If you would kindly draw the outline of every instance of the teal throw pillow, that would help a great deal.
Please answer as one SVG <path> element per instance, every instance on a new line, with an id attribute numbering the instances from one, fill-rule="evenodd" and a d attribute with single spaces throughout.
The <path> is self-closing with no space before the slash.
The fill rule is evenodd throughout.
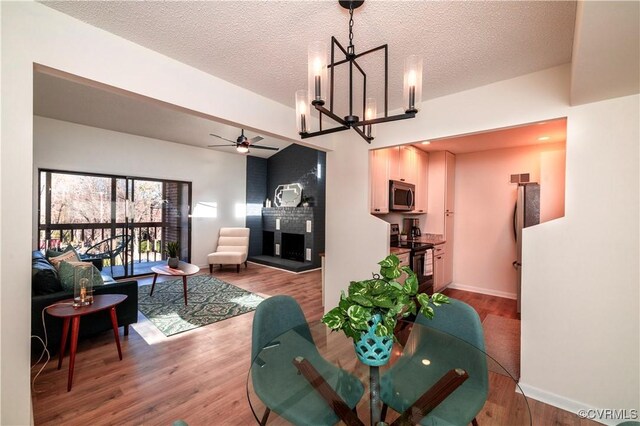
<path id="1" fill-rule="evenodd" d="M 69 291 L 73 292 L 74 288 L 74 276 L 75 266 L 84 265 L 91 265 L 93 273 L 92 276 L 92 281 L 93 287 L 100 286 L 104 284 L 100 271 L 90 262 L 74 262 L 62 261 L 59 266 L 59 271 L 58 271 L 62 287 L 65 291 Z"/>

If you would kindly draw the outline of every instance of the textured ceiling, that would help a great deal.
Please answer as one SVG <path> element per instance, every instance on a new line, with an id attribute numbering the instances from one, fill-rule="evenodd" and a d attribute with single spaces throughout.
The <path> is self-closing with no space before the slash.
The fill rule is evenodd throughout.
<path id="1" fill-rule="evenodd" d="M 333 1 L 279 1 L 139 2 L 54 1 L 43 4 L 281 103 L 293 107 L 294 90 L 306 87 L 307 44 L 315 40 L 329 41 L 332 34 L 345 46 L 348 42 L 348 12 Z M 357 53 L 382 44 L 389 43 L 389 83 L 390 109 L 401 107 L 403 60 L 410 53 L 424 56 L 423 99 L 433 98 L 570 62 L 572 50 L 576 3 L 561 1 L 464 1 L 448 2 L 426 1 L 369 1 L 355 11 L 354 42 Z M 378 99 L 379 111 L 382 103 L 382 56 L 373 56 L 363 64 L 368 76 L 370 94 Z"/>

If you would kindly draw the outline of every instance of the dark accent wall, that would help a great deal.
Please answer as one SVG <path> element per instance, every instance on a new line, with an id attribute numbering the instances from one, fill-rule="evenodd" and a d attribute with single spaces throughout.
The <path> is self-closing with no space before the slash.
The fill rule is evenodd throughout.
<path id="1" fill-rule="evenodd" d="M 250 230 L 249 256 L 253 256 L 260 255 L 262 251 L 262 241 L 263 237 L 262 230 L 262 216 L 261 218 L 262 207 L 267 197 L 268 166 L 267 159 L 249 156 L 247 158 L 246 198 L 247 208 L 246 225 Z"/>
<path id="2" fill-rule="evenodd" d="M 303 188 L 303 195 L 314 197 L 310 207 L 313 213 L 312 242 L 313 240 L 312 263 L 316 266 L 320 266 L 320 260 L 319 253 L 324 252 L 325 242 L 325 206 L 326 190 L 325 186 L 326 156 L 324 152 L 298 145 L 292 144 L 266 160 L 249 156 L 247 160 L 247 225 L 251 230 L 249 256 L 262 255 L 262 226 L 260 216 L 254 216 L 252 203 L 258 203 L 261 207 L 267 197 L 273 202 L 276 187 L 283 184 L 300 183 Z"/>

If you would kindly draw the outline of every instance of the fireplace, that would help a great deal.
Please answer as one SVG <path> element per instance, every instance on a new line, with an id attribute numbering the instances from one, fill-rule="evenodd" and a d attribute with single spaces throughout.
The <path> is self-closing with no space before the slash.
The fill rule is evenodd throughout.
<path id="1" fill-rule="evenodd" d="M 274 256 L 274 243 L 275 233 L 271 231 L 263 231 L 263 235 L 262 252 L 263 255 L 272 256 Z"/>
<path id="2" fill-rule="evenodd" d="M 287 233 L 283 232 L 281 235 L 281 258 L 286 259 L 297 261 L 304 262 L 305 258 L 305 238 L 304 234 L 299 234 Z"/>

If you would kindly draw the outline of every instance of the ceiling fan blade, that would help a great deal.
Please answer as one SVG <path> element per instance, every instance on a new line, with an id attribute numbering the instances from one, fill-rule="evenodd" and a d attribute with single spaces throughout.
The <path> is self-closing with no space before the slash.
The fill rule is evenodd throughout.
<path id="1" fill-rule="evenodd" d="M 248 140 L 249 143 L 252 144 L 253 144 L 260 141 L 264 139 L 262 136 L 257 136 Z"/>
<path id="2" fill-rule="evenodd" d="M 238 146 L 234 143 L 232 144 L 216 145 L 209 145 L 206 147 L 234 147 Z"/>
<path id="3" fill-rule="evenodd" d="M 249 146 L 252 148 L 260 149 L 271 150 L 275 150 L 275 151 L 279 150 L 279 148 L 266 146 L 252 145 Z"/>
<path id="4" fill-rule="evenodd" d="M 236 141 L 233 141 L 229 139 L 223 137 L 215 134 L 209 134 L 212 136 L 222 139 L 231 143 L 236 144 Z"/>

